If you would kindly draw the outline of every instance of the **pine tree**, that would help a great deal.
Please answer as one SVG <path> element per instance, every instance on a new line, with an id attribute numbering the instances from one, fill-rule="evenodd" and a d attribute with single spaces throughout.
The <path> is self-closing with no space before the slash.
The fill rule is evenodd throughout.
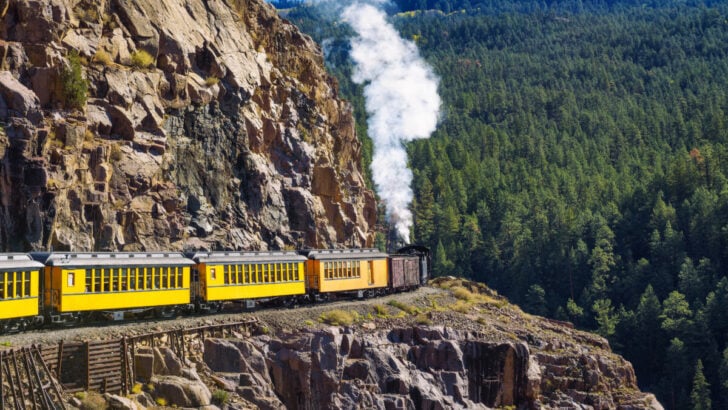
<path id="1" fill-rule="evenodd" d="M 693 410 L 711 410 L 710 386 L 703 373 L 703 365 L 700 359 L 697 362 L 695 373 L 693 380 L 693 385 L 690 397 L 691 397 L 691 401 Z"/>

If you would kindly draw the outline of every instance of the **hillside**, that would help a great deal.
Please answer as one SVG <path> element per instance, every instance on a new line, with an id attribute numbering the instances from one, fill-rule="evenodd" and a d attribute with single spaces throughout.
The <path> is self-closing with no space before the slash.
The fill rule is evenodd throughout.
<path id="1" fill-rule="evenodd" d="M 3 196 L 0 211 L 0 251 L 48 250 L 111 251 L 206 249 L 326 248 L 338 245 L 361 246 L 372 244 L 376 210 L 373 193 L 364 184 L 350 106 L 338 98 L 335 81 L 324 71 L 320 47 L 290 24 L 279 19 L 273 7 L 260 0 L 177 1 L 75 0 L 29 1 L 10 0 L 0 6 L 0 49 L 3 57 L 0 78 L 0 190 Z"/>
<path id="2" fill-rule="evenodd" d="M 158 403 L 161 397 L 169 405 L 201 407 L 216 398 L 218 406 L 234 409 L 247 408 L 415 408 L 577 408 L 584 405 L 596 409 L 662 409 L 653 396 L 639 391 L 631 364 L 612 352 L 606 339 L 574 329 L 568 324 L 527 314 L 482 284 L 441 277 L 418 291 L 359 301 L 350 300 L 292 309 L 267 309 L 249 313 L 229 313 L 164 321 L 26 333 L 22 335 L 0 337 L 4 349 L 15 348 L 43 339 L 46 344 L 107 340 L 256 318 L 259 324 L 247 334 L 234 334 L 224 338 L 210 336 L 204 341 L 197 336 L 187 338 L 187 359 L 180 359 L 171 348 L 170 339 L 160 337 L 153 352 L 139 347 L 136 374 L 150 379 L 127 398 L 80 393 L 71 403 L 101 406 L 103 402 L 145 404 Z M 179 381 L 180 374 L 188 381 Z"/>
<path id="3" fill-rule="evenodd" d="M 728 217 L 726 197 L 728 113 L 728 9 L 725 2 L 581 1 L 413 1 L 401 0 L 400 10 L 390 9 L 390 19 L 404 37 L 414 40 L 439 77 L 444 116 L 432 138 L 409 143 L 409 160 L 414 170 L 414 242 L 426 244 L 435 251 L 435 270 L 440 274 L 462 275 L 488 284 L 530 312 L 569 321 L 607 337 L 616 350 L 633 362 L 642 388 L 656 393 L 669 409 L 690 408 L 694 381 L 706 376 L 714 409 L 728 407 L 728 357 L 726 329 Z M 360 86 L 352 83 L 347 38 L 351 33 L 325 10 L 303 7 L 286 11 L 286 17 L 327 46 L 327 61 L 354 107 L 361 136 L 367 132 Z"/>

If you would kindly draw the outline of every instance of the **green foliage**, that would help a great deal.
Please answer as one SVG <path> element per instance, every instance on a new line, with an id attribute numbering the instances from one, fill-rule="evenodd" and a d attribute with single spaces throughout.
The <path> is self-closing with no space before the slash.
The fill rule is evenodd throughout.
<path id="1" fill-rule="evenodd" d="M 81 109 L 85 106 L 88 92 L 88 82 L 83 76 L 81 64 L 81 59 L 77 51 L 73 50 L 68 54 L 67 59 L 70 66 L 62 68 L 61 77 L 61 87 L 63 103 L 66 108 Z"/>
<path id="2" fill-rule="evenodd" d="M 634 364 L 641 387 L 655 394 L 670 409 L 690 407 L 694 363 L 701 358 L 707 383 L 714 386 L 711 398 L 715 408 L 728 408 L 728 399 L 721 401 L 721 352 L 728 348 L 728 252 L 728 204 L 728 56 L 727 3 L 713 0 L 703 2 L 606 0 L 601 2 L 516 0 L 396 0 L 404 14 L 391 17 L 404 38 L 416 38 L 421 52 L 440 77 L 440 92 L 446 114 L 432 138 L 407 145 L 413 175 L 414 241 L 433 248 L 433 272 L 482 281 L 531 312 L 553 316 L 558 314 L 608 337 L 612 346 Z M 340 91 L 354 106 L 357 132 L 364 142 L 365 167 L 369 164 L 362 86 L 351 83 L 346 25 L 328 23 L 322 16 L 325 10 L 304 6 L 288 12 L 287 17 L 317 39 L 326 39 L 327 63 L 340 84 Z M 416 12 L 428 8 L 439 12 Z"/>
<path id="3" fill-rule="evenodd" d="M 376 303 L 373 307 L 375 313 L 377 317 L 381 318 L 385 318 L 387 317 L 389 313 L 387 307 L 383 305 L 377 304 Z"/>
<path id="4" fill-rule="evenodd" d="M 132 66 L 139 69 L 147 68 L 151 67 L 154 63 L 154 57 L 145 50 L 141 49 L 134 51 L 131 55 Z"/>
<path id="5" fill-rule="evenodd" d="M 399 301 L 395 300 L 389 300 L 388 305 L 392 306 L 408 314 L 413 315 L 419 313 L 419 309 L 415 307 Z"/>
<path id="6" fill-rule="evenodd" d="M 214 86 L 214 85 L 218 84 L 220 80 L 218 77 L 212 76 L 208 76 L 205 80 L 205 85 L 208 87 Z"/>
<path id="7" fill-rule="evenodd" d="M 218 389 L 213 392 L 212 397 L 212 403 L 218 406 L 224 406 L 229 400 L 229 395 L 227 391 Z"/>
<path id="8" fill-rule="evenodd" d="M 610 299 L 599 299 L 594 302 L 592 307 L 598 327 L 596 330 L 599 334 L 605 337 L 612 336 L 615 332 L 618 321 L 618 317 L 615 312 Z"/>
<path id="9" fill-rule="evenodd" d="M 705 377 L 703 371 L 703 365 L 701 360 L 698 360 L 697 363 L 695 373 L 693 380 L 693 386 L 690 397 L 691 397 L 692 407 L 693 410 L 711 410 L 710 386 Z"/>
<path id="10" fill-rule="evenodd" d="M 337 309 L 322 313 L 319 318 L 321 322 L 336 326 L 349 326 L 355 322 L 355 316 L 351 312 Z"/>

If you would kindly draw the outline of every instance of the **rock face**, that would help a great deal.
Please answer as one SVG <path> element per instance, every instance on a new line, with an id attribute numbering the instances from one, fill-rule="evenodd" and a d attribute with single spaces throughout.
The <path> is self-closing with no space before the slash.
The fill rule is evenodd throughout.
<path id="1" fill-rule="evenodd" d="M 384 409 L 518 408 L 591 408 L 596 409 L 661 408 L 653 396 L 639 393 L 631 366 L 623 360 L 612 360 L 584 349 L 584 355 L 575 358 L 563 351 L 559 353 L 532 352 L 528 344 L 522 341 L 491 342 L 466 331 L 458 331 L 445 327 L 414 326 L 375 332 L 358 332 L 350 328 L 333 328 L 280 335 L 275 339 L 265 336 L 245 340 L 207 339 L 204 345 L 204 362 L 215 375 L 218 386 L 239 395 L 260 408 L 322 409 L 359 408 Z"/>
<path id="2" fill-rule="evenodd" d="M 262 0 L 9 0 L 0 12 L 0 50 L 3 56 L 0 77 L 0 118 L 5 124 L 0 131 L 0 250 L 54 249 L 58 250 L 259 249 L 301 246 L 371 245 L 377 206 L 362 177 L 358 142 L 349 105 L 337 98 L 336 82 L 325 73 L 321 49 L 292 25 L 278 17 L 274 9 Z M 80 55 L 83 76 L 88 82 L 88 99 L 82 110 L 68 109 L 63 73 L 69 71 L 70 52 Z"/>

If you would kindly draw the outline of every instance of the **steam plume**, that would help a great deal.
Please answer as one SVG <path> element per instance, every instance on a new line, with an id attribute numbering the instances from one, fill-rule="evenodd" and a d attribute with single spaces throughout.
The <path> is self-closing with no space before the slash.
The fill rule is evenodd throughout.
<path id="1" fill-rule="evenodd" d="M 394 225 L 401 239 L 408 242 L 413 219 L 409 206 L 414 196 L 411 187 L 412 173 L 407 166 L 407 156 L 402 143 L 416 139 L 427 138 L 436 128 L 441 100 L 437 92 L 438 80 L 430 68 L 420 56 L 414 43 L 401 38 L 396 31 L 386 20 L 385 13 L 368 4 L 356 3 L 344 9 L 342 16 L 351 26 L 358 36 L 352 40 L 351 56 L 356 65 L 352 78 L 354 82 L 366 84 L 364 88 L 369 134 L 374 143 L 372 174 L 378 193 L 385 203 L 387 219 Z"/>

